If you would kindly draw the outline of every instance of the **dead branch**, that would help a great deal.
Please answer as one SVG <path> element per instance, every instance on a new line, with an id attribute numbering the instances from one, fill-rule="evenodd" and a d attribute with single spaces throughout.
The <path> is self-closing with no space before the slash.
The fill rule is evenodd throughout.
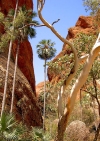
<path id="1" fill-rule="evenodd" d="M 30 23 L 28 24 L 27 24 L 20 28 L 18 29 L 20 30 L 24 29 L 25 27 L 32 26 L 37 27 L 46 26 L 44 24 L 38 25 L 34 23 Z"/>
<path id="2" fill-rule="evenodd" d="M 38 25 L 34 23 L 30 23 L 28 24 L 27 24 L 20 28 L 18 29 L 20 30 L 24 29 L 26 27 L 31 26 L 38 27 L 47 26 L 44 24 Z M 58 22 L 60 19 L 57 20 L 52 23 L 52 25 Z"/>
<path id="3" fill-rule="evenodd" d="M 57 20 L 52 23 L 52 25 L 58 22 L 60 19 Z"/>

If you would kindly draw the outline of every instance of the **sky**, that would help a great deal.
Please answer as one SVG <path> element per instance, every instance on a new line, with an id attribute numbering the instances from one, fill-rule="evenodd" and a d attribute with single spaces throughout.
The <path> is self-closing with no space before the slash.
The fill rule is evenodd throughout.
<path id="1" fill-rule="evenodd" d="M 70 27 L 74 27 L 80 15 L 81 16 L 88 16 L 89 14 L 85 11 L 85 7 L 83 5 L 83 0 L 45 0 L 45 4 L 42 13 L 43 17 L 51 24 L 58 19 L 60 19 L 60 21 L 55 24 L 54 23 L 54 27 L 62 37 L 66 38 L 68 31 L 68 30 Z M 49 40 L 47 39 L 51 39 L 52 42 L 55 42 L 55 46 L 54 46 L 56 49 L 57 50 L 56 55 L 60 53 L 62 49 L 63 44 L 52 32 L 49 28 L 45 27 L 36 27 L 36 33 L 37 33 L 35 38 L 30 39 L 30 41 L 33 51 L 33 63 L 35 75 L 36 83 L 37 84 L 44 81 L 44 69 L 43 64 L 44 66 L 44 60 L 41 60 L 38 56 L 36 52 L 37 51 L 36 47 L 39 42 L 44 39 Z M 34 7 L 33 11 L 37 12 L 37 0 L 33 0 L 34 6 Z M 42 23 L 38 17 L 34 19 L 37 20 L 41 25 Z"/>

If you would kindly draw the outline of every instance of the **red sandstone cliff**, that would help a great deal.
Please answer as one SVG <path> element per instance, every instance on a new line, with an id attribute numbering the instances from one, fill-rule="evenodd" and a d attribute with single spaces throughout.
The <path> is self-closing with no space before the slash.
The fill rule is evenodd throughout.
<path id="1" fill-rule="evenodd" d="M 24 40 L 21 44 L 20 46 L 19 55 L 18 66 L 25 76 L 30 84 L 35 95 L 36 92 L 35 89 L 35 78 L 33 64 L 33 57 L 32 48 L 28 40 Z M 11 9 L 15 9 L 16 4 L 16 0 L 9 0 L 9 2 L 6 1 L 8 0 L 0 0 L 0 6 L 1 12 L 3 12 L 6 16 L 8 12 Z M 19 6 L 21 6 L 25 5 L 27 9 L 33 9 L 33 4 L 32 0 L 19 0 Z M 15 43 L 13 44 L 13 48 L 12 52 L 15 58 L 15 51 L 17 46 L 15 41 Z M 0 30 L 3 34 L 4 30 L 3 32 L 3 28 L 4 27 L 0 26 Z"/>
<path id="2" fill-rule="evenodd" d="M 20 122 L 20 120 L 25 124 L 28 126 L 42 126 L 42 117 L 39 105 L 36 98 L 35 83 L 35 78 L 33 64 L 33 55 L 32 48 L 29 41 L 28 40 L 24 40 L 20 45 L 18 61 L 17 75 L 16 78 L 15 94 L 14 103 L 14 112 L 16 117 Z M 4 56 L 0 56 L 0 109 L 1 111 L 1 106 L 4 88 L 4 84 L 6 68 L 7 59 L 7 55 Z M 6 106 L 6 110 L 9 111 L 11 102 L 12 84 L 13 79 L 14 67 L 14 63 L 12 62 L 10 62 L 9 74 L 7 91 Z M 0 9 L 6 16 L 10 9 L 15 9 L 16 4 L 16 0 L 8 0 L 10 1 L 4 0 L 0 0 Z M 21 6 L 25 5 L 27 9 L 33 9 L 33 4 L 32 0 L 19 0 L 19 6 Z M 13 58 L 15 58 L 15 54 L 17 46 L 16 41 L 13 43 L 12 52 Z M 4 33 L 4 30 L 2 26 L 0 26 L 0 32 Z"/>
<path id="3" fill-rule="evenodd" d="M 17 68 L 16 80 L 15 93 L 14 100 L 14 104 L 13 111 L 17 120 L 21 121 L 28 126 L 42 126 L 42 118 L 40 108 L 36 98 L 33 93 L 31 87 L 26 78 L 20 70 L 20 69 Z M 11 100 L 12 90 L 13 77 L 14 69 L 14 63 L 12 61 L 10 62 L 9 73 L 8 84 L 6 96 L 6 104 L 5 109 L 6 111 L 10 111 Z M 6 69 L 7 58 L 1 55 L 0 56 L 0 109 L 1 111 L 1 106 L 2 100 L 4 89 L 4 84 Z"/>

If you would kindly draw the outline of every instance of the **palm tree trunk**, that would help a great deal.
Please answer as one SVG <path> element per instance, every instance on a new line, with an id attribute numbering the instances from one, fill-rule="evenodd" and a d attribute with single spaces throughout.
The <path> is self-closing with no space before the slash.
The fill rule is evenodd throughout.
<path id="1" fill-rule="evenodd" d="M 7 64 L 7 68 L 6 73 L 5 80 L 4 93 L 2 103 L 1 115 L 1 117 L 3 113 L 5 109 L 5 107 L 6 95 L 7 89 L 8 75 L 9 69 L 10 59 L 11 55 L 12 45 L 13 40 L 11 36 L 11 38 L 9 46 L 8 59 Z M 13 34 L 14 28 L 14 21 L 16 16 L 18 5 L 18 1 L 20 0 L 16 0 L 16 5 L 14 17 L 13 22 L 13 27 L 12 32 Z M 12 35 L 12 36 L 13 36 L 14 35 Z"/>
<path id="2" fill-rule="evenodd" d="M 43 130 L 45 130 L 45 102 L 46 90 L 46 60 L 45 58 L 44 71 L 44 104 L 43 117 Z"/>
<path id="3" fill-rule="evenodd" d="M 12 115 L 13 110 L 14 96 L 15 86 L 16 74 L 18 62 L 18 57 L 19 51 L 20 41 L 18 41 L 17 52 L 16 53 L 15 66 L 14 72 L 13 85 L 12 94 L 11 107 L 10 112 Z"/>

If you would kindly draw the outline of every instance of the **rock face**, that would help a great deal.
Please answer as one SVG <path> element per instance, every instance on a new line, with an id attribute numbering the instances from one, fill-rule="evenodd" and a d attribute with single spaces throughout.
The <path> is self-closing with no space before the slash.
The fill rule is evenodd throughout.
<path id="1" fill-rule="evenodd" d="M 1 9 L 0 10 L 6 15 L 10 9 L 14 9 L 16 5 L 16 0 L 9 0 L 9 2 L 8 2 L 5 0 L 0 0 L 0 7 Z M 19 4 L 17 5 L 21 6 L 25 5 L 27 9 L 33 9 L 33 4 L 32 0 L 19 0 Z"/>
<path id="2" fill-rule="evenodd" d="M 18 66 L 27 79 L 30 84 L 33 91 L 36 96 L 35 85 L 35 78 L 33 64 L 33 55 L 31 46 L 29 41 L 28 40 L 24 40 L 21 44 L 20 42 L 19 52 L 18 61 Z M 15 60 L 16 51 L 17 47 L 17 43 L 15 42 L 14 41 L 12 51 L 14 58 Z"/>
<path id="3" fill-rule="evenodd" d="M 90 33 L 94 33 L 95 35 L 95 27 L 93 25 L 93 18 L 89 16 L 88 17 L 82 16 L 81 15 L 76 23 L 75 27 L 73 27 L 69 28 L 67 37 L 65 38 L 68 39 L 70 41 L 71 41 L 78 35 L 76 34 L 82 33 L 86 33 L 86 34 Z M 68 54 L 72 53 L 68 50 L 67 49 L 65 44 L 64 44 L 61 52 L 54 58 L 53 62 L 55 62 L 58 58 L 63 56 L 67 54 Z M 52 81 L 52 83 L 58 83 L 56 82 L 60 79 L 59 76 L 58 77 L 55 73 L 51 73 L 49 69 L 48 70 L 48 77 L 49 81 Z"/>
<path id="4" fill-rule="evenodd" d="M 34 93 L 35 94 L 36 94 L 35 87 L 35 78 L 33 64 L 33 57 L 32 48 L 28 40 L 24 40 L 21 44 L 20 46 L 19 57 L 18 65 L 21 70 L 27 79 L 31 86 Z M 8 12 L 11 9 L 15 9 L 16 4 L 16 0 L 9 0 L 9 2 L 8 2 L 5 0 L 0 0 L 0 8 L 1 12 L 3 12 L 6 16 Z M 32 0 L 19 0 L 19 4 L 17 5 L 21 6 L 25 5 L 27 9 L 33 9 L 33 4 Z M 16 41 L 13 45 L 12 54 L 13 52 L 14 59 L 15 57 L 15 53 L 16 53 L 15 51 L 17 46 Z M 0 26 L 0 30 L 3 34 L 4 31 L 2 26 Z"/>
<path id="5" fill-rule="evenodd" d="M 40 83 L 36 85 L 36 91 L 37 99 L 40 95 L 40 93 L 44 91 L 43 87 L 44 89 L 44 82 L 40 82 Z"/>
<path id="6" fill-rule="evenodd" d="M 86 17 L 84 16 L 80 16 L 77 22 L 76 23 L 75 27 L 69 28 L 67 37 L 65 37 L 69 40 L 74 38 L 78 35 L 76 34 L 82 33 L 86 33 L 87 34 L 92 32 L 92 34 L 95 30 L 94 29 L 93 22 L 93 18 L 90 16 Z"/>
<path id="7" fill-rule="evenodd" d="M 42 118 L 40 109 L 36 98 L 33 93 L 30 85 L 26 78 L 21 71 L 17 68 L 16 83 L 15 89 L 14 104 L 13 111 L 15 115 L 17 120 L 21 121 L 28 126 L 42 126 Z M 13 77 L 14 69 L 14 63 L 12 62 L 10 62 L 9 75 L 8 80 L 8 84 L 6 96 L 6 102 L 5 109 L 6 111 L 10 111 L 11 100 L 12 90 Z M 4 58 L 6 57 L 0 55 L 0 111 L 1 109 L 1 105 L 3 96 L 4 88 L 4 84 L 6 69 L 7 58 Z"/>
<path id="8" fill-rule="evenodd" d="M 42 126 L 42 118 L 40 108 L 37 101 L 36 97 L 35 84 L 35 80 L 33 64 L 33 57 L 32 48 L 28 40 L 24 40 L 20 45 L 18 61 L 18 66 L 16 80 L 15 93 L 14 106 L 14 110 L 13 108 L 16 117 L 18 120 L 23 122 L 24 123 L 28 126 Z M 0 56 L 0 111 L 1 109 L 1 105 L 3 96 L 4 88 L 4 83 L 6 68 L 7 59 L 7 55 L 4 56 Z M 8 111 L 10 110 L 11 98 L 12 85 L 14 69 L 14 63 L 12 62 L 10 62 L 9 75 L 7 91 L 6 97 L 7 97 L 6 101 L 6 105 L 5 109 Z M 10 1 L 4 0 L 0 0 L 0 11 L 4 13 L 5 15 L 5 17 L 10 9 L 15 9 L 16 4 L 16 0 L 8 0 Z M 19 6 L 21 6 L 25 5 L 27 9 L 33 9 L 33 4 L 32 0 L 19 0 Z M 16 50 L 17 46 L 17 42 L 16 41 L 13 43 L 12 52 L 12 59 L 15 59 Z M 3 26 L 0 25 L 0 32 L 4 34 L 4 30 Z"/>

